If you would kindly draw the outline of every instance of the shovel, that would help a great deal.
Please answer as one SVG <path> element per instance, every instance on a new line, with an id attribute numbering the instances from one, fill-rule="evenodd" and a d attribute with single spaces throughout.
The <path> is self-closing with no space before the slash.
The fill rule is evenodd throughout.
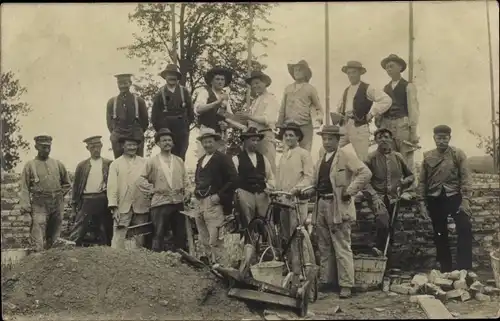
<path id="1" fill-rule="evenodd" d="M 190 218 L 194 218 L 198 217 L 200 211 L 196 210 L 190 210 L 186 211 L 181 211 L 179 212 L 185 216 L 185 221 L 186 235 L 188 242 L 188 246 L 189 254 L 193 256 L 195 255 L 195 245 L 193 235 L 193 231 L 192 231 Z"/>
<path id="2" fill-rule="evenodd" d="M 143 236 L 147 235 L 152 234 L 153 230 L 153 226 L 152 222 L 145 222 L 147 223 L 143 223 L 127 227 L 126 239 L 127 238 L 131 238 L 137 236 Z"/>

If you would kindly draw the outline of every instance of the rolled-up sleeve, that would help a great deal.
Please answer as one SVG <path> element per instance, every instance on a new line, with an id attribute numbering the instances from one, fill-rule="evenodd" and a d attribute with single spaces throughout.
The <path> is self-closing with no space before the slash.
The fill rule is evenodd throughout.
<path id="1" fill-rule="evenodd" d="M 374 103 L 370 111 L 373 116 L 377 116 L 381 115 L 386 112 L 390 108 L 392 104 L 392 100 L 385 92 L 370 85 L 367 90 L 367 98 Z"/>
<path id="2" fill-rule="evenodd" d="M 208 99 L 208 93 L 206 89 L 204 88 L 198 88 L 200 89 L 196 90 L 196 102 L 194 105 L 194 111 L 196 115 L 200 115 L 198 111 L 200 107 L 206 105 L 206 103 Z"/>

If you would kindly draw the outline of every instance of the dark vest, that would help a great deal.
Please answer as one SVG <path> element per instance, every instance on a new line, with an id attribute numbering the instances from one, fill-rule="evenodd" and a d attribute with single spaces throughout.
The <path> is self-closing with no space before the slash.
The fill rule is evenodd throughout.
<path id="1" fill-rule="evenodd" d="M 217 114 L 218 108 L 213 108 L 209 110 L 198 115 L 198 123 L 207 127 L 214 129 L 217 133 L 221 133 L 222 131 L 218 123 L 220 121 L 225 119 Z M 206 103 L 209 104 L 218 100 L 215 94 L 211 88 L 205 87 L 209 94 L 208 98 Z"/>
<path id="2" fill-rule="evenodd" d="M 373 102 L 368 99 L 366 93 L 369 85 L 363 82 L 361 82 L 356 93 L 353 100 L 353 110 L 354 122 L 355 126 L 359 126 L 363 125 L 368 124 L 366 117 L 372 106 Z M 345 113 L 347 96 L 348 91 L 349 87 L 347 87 L 344 92 L 343 97 L 343 102 L 342 113 Z"/>
<path id="3" fill-rule="evenodd" d="M 265 164 L 263 155 L 257 152 L 256 151 L 257 159 L 257 164 L 256 168 L 252 163 L 246 151 L 243 151 L 237 155 L 239 163 L 238 172 L 239 188 L 247 191 L 251 193 L 258 193 L 263 192 L 266 187 L 265 176 Z"/>
<path id="4" fill-rule="evenodd" d="M 318 193 L 322 194 L 326 194 L 333 193 L 333 187 L 330 180 L 330 172 L 332 163 L 335 156 L 335 153 L 327 162 L 326 159 L 326 152 L 325 154 L 319 168 L 318 177 L 318 184 L 317 189 Z"/>
<path id="5" fill-rule="evenodd" d="M 181 94 L 181 90 L 185 89 L 177 85 L 174 92 L 172 92 L 165 86 L 161 88 L 166 101 L 163 101 L 163 97 L 160 91 L 161 100 L 162 98 L 164 116 L 187 116 L 186 99 L 186 92 L 184 91 L 184 107 L 183 102 Z"/>
<path id="6" fill-rule="evenodd" d="M 390 96 L 392 100 L 392 104 L 389 110 L 385 114 L 384 112 L 384 117 L 395 119 L 405 117 L 409 116 L 408 115 L 407 93 L 406 91 L 408 84 L 406 80 L 401 78 L 393 90 L 391 83 L 387 84 L 384 88 L 384 92 Z"/>

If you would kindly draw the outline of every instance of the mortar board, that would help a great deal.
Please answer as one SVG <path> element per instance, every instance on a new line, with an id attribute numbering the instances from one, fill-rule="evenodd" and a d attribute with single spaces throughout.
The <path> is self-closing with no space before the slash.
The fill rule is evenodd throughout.
<path id="1" fill-rule="evenodd" d="M 434 128 L 433 130 L 434 134 L 445 134 L 450 135 L 451 133 L 451 128 L 449 126 L 445 125 L 439 125 L 435 127 Z"/>
<path id="2" fill-rule="evenodd" d="M 39 135 L 34 137 L 35 144 L 46 145 L 50 146 L 52 142 L 52 137 L 48 135 Z"/>
<path id="3" fill-rule="evenodd" d="M 101 141 L 102 136 L 96 135 L 97 136 L 92 136 L 85 139 L 82 141 L 88 145 L 94 144 L 98 144 L 102 142 Z"/>

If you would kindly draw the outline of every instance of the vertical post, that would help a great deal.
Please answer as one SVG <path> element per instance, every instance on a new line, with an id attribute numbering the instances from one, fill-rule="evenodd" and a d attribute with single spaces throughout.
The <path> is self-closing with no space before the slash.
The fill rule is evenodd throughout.
<path id="1" fill-rule="evenodd" d="M 247 57 L 247 74 L 249 78 L 252 70 L 252 58 L 253 36 L 253 32 L 254 14 L 254 10 L 253 5 L 250 1 L 248 4 L 249 16 L 249 20 L 250 20 L 248 32 L 247 49 L 248 56 Z M 250 86 L 248 86 L 246 100 L 247 106 L 249 106 L 251 101 L 251 90 Z"/>
<path id="2" fill-rule="evenodd" d="M 173 55 L 172 62 L 173 64 L 177 65 L 177 47 L 176 28 L 175 9 L 175 3 L 171 3 L 170 5 L 171 11 L 171 20 L 172 26 L 171 24 L 172 42 L 172 51 Z"/>
<path id="3" fill-rule="evenodd" d="M 491 115 L 492 137 L 492 143 L 494 167 L 496 173 L 498 170 L 499 163 L 498 160 L 498 156 L 496 130 L 495 121 L 496 117 L 495 108 L 494 82 L 493 64 L 492 53 L 491 34 L 490 27 L 489 1 L 485 0 L 486 7 L 487 23 L 488 44 L 489 50 L 489 60 L 490 82 L 490 91 Z"/>
<path id="4" fill-rule="evenodd" d="M 330 73 L 329 74 L 330 69 L 329 58 L 329 17 L 328 2 L 325 2 L 325 18 L 324 16 L 325 22 L 325 124 L 328 125 L 330 124 L 330 81 L 329 77 Z"/>
<path id="5" fill-rule="evenodd" d="M 414 41 L 414 32 L 413 11 L 413 2 L 409 0 L 409 56 L 408 65 L 409 63 L 408 70 L 408 78 L 409 82 L 413 82 L 413 65 L 414 45 L 413 47 Z"/>

